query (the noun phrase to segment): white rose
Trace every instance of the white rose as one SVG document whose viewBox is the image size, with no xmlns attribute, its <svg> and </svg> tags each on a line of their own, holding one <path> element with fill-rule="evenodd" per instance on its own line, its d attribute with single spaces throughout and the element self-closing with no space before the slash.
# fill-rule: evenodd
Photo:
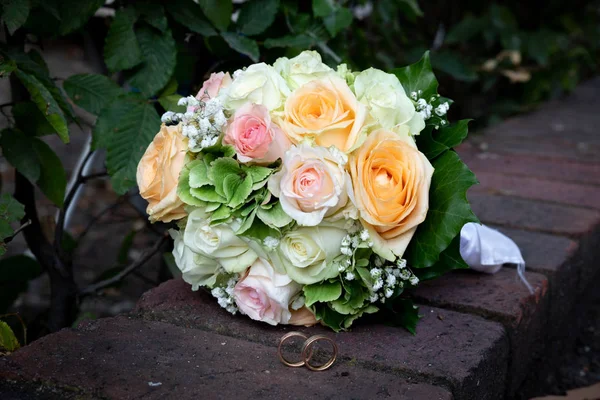
<svg viewBox="0 0 600 400">
<path fill-rule="evenodd" d="M 354 83 L 355 94 L 358 100 L 369 107 L 371 115 L 378 121 L 382 128 L 387 129 L 391 129 L 400 125 L 407 125 L 411 135 L 417 135 L 425 127 L 425 123 L 421 114 L 417 113 L 413 103 L 406 94 L 404 89 L 396 76 L 374 68 L 370 68 L 363 71 L 356 76 Z"/>
<path fill-rule="evenodd" d="M 291 59 L 284 57 L 277 59 L 273 66 L 281 75 L 286 81 L 291 89 L 293 90 L 313 80 L 330 76 L 335 74 L 334 70 L 322 62 L 320 54 L 315 51 L 304 51 L 297 56 Z"/>
<path fill-rule="evenodd" d="M 290 92 L 290 90 L 284 80 L 274 68 L 264 63 L 260 63 L 251 65 L 245 70 L 236 75 L 230 86 L 224 92 L 224 107 L 229 110 L 237 109 L 246 103 L 262 104 L 270 111 L 281 108 Z"/>
<path fill-rule="evenodd" d="M 348 234 L 345 230 L 334 227 L 317 226 L 319 227 L 302 227 L 289 232 L 282 238 L 278 249 L 276 259 L 281 262 L 288 276 L 296 282 L 303 284 L 312 284 L 326 279 L 333 278 L 339 274 L 338 267 L 332 263 L 333 259 L 341 254 L 340 248 L 343 238 Z"/>
<path fill-rule="evenodd" d="M 233 292 L 233 296 L 240 311 L 255 320 L 262 321 L 273 325 L 282 324 L 286 324 L 290 321 L 291 315 L 289 307 L 292 298 L 300 292 L 301 286 L 293 281 L 286 275 L 277 273 L 268 261 L 259 257 L 249 269 L 247 273 L 236 285 Z"/>
<path fill-rule="evenodd" d="M 334 148 L 313 147 L 305 143 L 298 146 L 293 146 L 285 153 L 281 170 L 269 177 L 268 190 L 279 199 L 282 207 L 285 212 L 302 226 L 317 226 L 325 217 L 333 214 L 348 203 L 352 187 L 349 176 L 345 169 L 345 155 Z"/>
<path fill-rule="evenodd" d="M 231 227 L 226 224 L 214 225 L 210 225 L 210 220 L 203 209 L 196 209 L 189 214 L 187 223 L 184 234 L 184 239 L 185 245 L 195 252 L 215 259 L 228 273 L 236 273 L 243 272 L 255 261 L 258 256 L 253 250 L 249 248 L 248 244 L 237 236 Z"/>
<path fill-rule="evenodd" d="M 184 243 L 182 232 L 174 230 L 170 231 L 171 236 L 174 240 L 173 254 L 176 265 L 181 270 L 183 280 L 192 286 L 192 290 L 196 291 L 201 286 L 213 287 L 216 281 L 220 265 L 216 260 L 194 252 Z"/>
</svg>

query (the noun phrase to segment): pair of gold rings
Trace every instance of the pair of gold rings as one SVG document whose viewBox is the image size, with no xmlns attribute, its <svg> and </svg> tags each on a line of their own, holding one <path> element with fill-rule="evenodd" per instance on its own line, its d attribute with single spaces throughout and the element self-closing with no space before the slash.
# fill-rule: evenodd
<svg viewBox="0 0 600 400">
<path fill-rule="evenodd" d="M 304 366 L 313 371 L 322 371 L 326 370 L 332 366 L 336 360 L 338 352 L 338 347 L 334 340 L 324 335 L 316 335 L 309 337 L 303 333 L 294 331 L 286 334 L 281 338 L 278 348 L 278 355 L 281 362 L 288 367 L 300 367 Z M 285 359 L 282 352 L 282 347 L 285 341 L 293 337 L 302 337 L 305 341 L 302 347 L 301 356 L 301 360 L 297 362 L 291 362 Z M 313 353 L 313 346 L 319 341 L 326 341 L 331 344 L 333 353 L 330 359 L 322 365 L 318 366 L 310 364 Z"/>
</svg>

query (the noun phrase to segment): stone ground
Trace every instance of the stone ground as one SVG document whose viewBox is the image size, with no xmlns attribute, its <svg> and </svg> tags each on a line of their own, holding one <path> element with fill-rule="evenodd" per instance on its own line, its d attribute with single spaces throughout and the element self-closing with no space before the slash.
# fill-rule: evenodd
<svg viewBox="0 0 600 400">
<path fill-rule="evenodd" d="M 423 317 L 414 336 L 401 329 L 378 325 L 359 324 L 352 332 L 334 334 L 318 327 L 300 330 L 327 334 L 335 339 L 340 349 L 340 359 L 330 370 L 320 373 L 286 368 L 276 359 L 276 343 L 289 328 L 265 326 L 239 316 L 233 317 L 221 310 L 208 294 L 191 292 L 185 283 L 174 279 L 144 294 L 134 309 L 120 316 L 91 321 L 42 338 L 7 357 L 0 357 L 0 391 L 2 399 L 108 398 L 231 398 L 341 398 L 478 399 L 527 398 L 561 391 L 599 381 L 600 327 L 600 303 L 596 286 L 599 281 L 596 261 L 600 240 L 600 140 L 595 131 L 600 122 L 600 78 L 582 84 L 569 98 L 548 103 L 537 112 L 510 120 L 472 138 L 458 152 L 482 182 L 468 194 L 479 219 L 511 236 L 520 246 L 528 266 L 527 278 L 536 290 L 530 295 L 509 266 L 493 276 L 461 271 L 422 286 L 415 294 Z M 102 262 L 103 250 L 93 248 L 98 259 Z"/>
</svg>

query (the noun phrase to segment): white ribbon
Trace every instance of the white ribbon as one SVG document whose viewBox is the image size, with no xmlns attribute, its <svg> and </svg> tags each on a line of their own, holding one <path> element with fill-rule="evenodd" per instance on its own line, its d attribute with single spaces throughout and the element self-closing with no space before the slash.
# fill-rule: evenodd
<svg viewBox="0 0 600 400">
<path fill-rule="evenodd" d="M 492 274 L 497 272 L 501 269 L 503 264 L 516 264 L 518 275 L 530 292 L 535 293 L 532 287 L 524 276 L 525 266 L 525 262 L 517 245 L 509 238 L 498 231 L 481 224 L 473 223 L 468 223 L 463 226 L 461 232 L 460 253 L 466 263 L 473 269 L 482 272 Z"/>
</svg>

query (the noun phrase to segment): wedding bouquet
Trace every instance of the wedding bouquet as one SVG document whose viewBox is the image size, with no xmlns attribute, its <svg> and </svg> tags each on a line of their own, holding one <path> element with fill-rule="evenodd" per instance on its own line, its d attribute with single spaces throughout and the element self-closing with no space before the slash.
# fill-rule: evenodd
<svg viewBox="0 0 600 400">
<path fill-rule="evenodd" d="M 271 324 L 311 325 L 319 322 L 336 330 L 347 329 L 359 317 L 381 311 L 388 322 L 402 325 L 414 332 L 418 311 L 403 293 L 423 279 L 433 278 L 448 270 L 465 267 L 458 250 L 460 228 L 467 222 L 475 220 L 464 193 L 476 180 L 452 149 L 467 135 L 467 120 L 450 125 L 445 117 L 452 101 L 439 96 L 427 53 L 418 63 L 388 73 L 372 68 L 357 73 L 341 63 L 335 70 L 324 64 L 316 51 L 305 51 L 293 59 L 280 58 L 272 65 L 258 63 L 232 73 L 213 73 L 195 97 L 181 98 L 178 105 L 186 107 L 186 112 L 166 112 L 162 118 L 163 125 L 138 165 L 137 178 L 141 196 L 147 200 L 150 221 L 176 222 L 178 230 L 172 230 L 174 260 L 192 291 L 205 286 L 225 310 Z"/>
</svg>

